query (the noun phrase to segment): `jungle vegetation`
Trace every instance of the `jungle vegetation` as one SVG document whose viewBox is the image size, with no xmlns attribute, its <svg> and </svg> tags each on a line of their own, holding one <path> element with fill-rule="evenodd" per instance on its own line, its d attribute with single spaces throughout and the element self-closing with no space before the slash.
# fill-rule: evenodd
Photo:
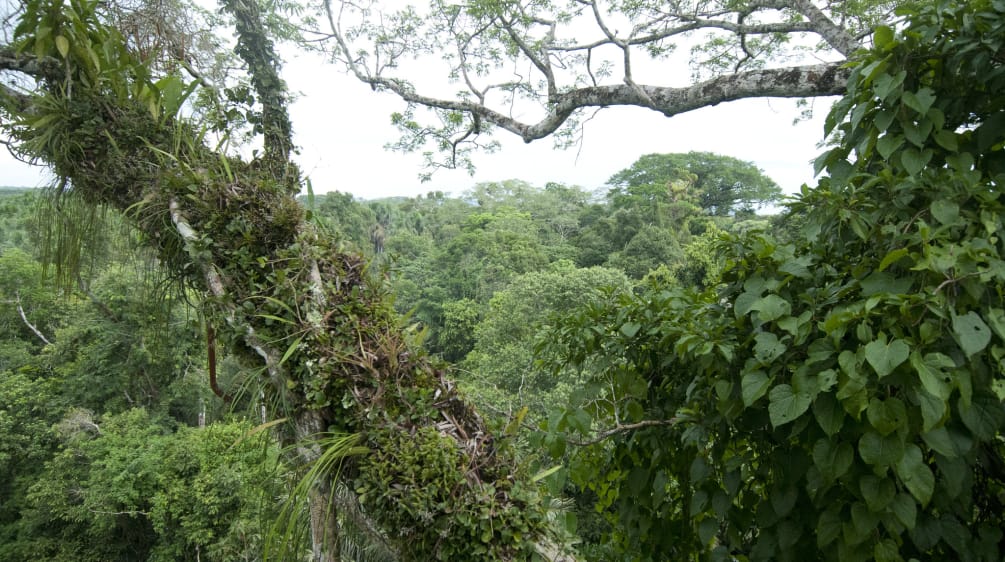
<svg viewBox="0 0 1005 562">
<path fill-rule="evenodd" d="M 430 18 L 407 10 L 350 23 L 359 5 L 281 6 L 229 0 L 218 15 L 162 4 L 32 0 L 13 6 L 0 56 L 0 125 L 18 156 L 49 166 L 58 180 L 46 194 L 13 191 L 0 196 L 0 399 L 0 557 L 12 560 L 680 560 L 998 560 L 1004 550 L 1005 272 L 1001 183 L 1005 175 L 1005 1 L 819 2 L 793 0 L 712 3 L 482 2 L 432 5 Z M 294 147 L 274 39 L 312 32 L 359 79 L 404 98 L 401 149 L 437 144 L 430 165 L 461 165 L 497 130 L 533 139 L 570 130 L 585 107 L 638 104 L 668 115 L 741 97 L 843 94 L 828 116 L 817 183 L 782 203 L 778 188 L 752 164 L 709 153 L 647 154 L 591 191 L 559 182 L 533 187 L 517 179 L 476 185 L 463 194 L 365 201 L 338 192 L 315 196 L 289 157 Z M 695 86 L 669 89 L 636 82 L 630 55 L 666 56 L 678 36 L 698 30 L 718 32 L 695 49 Z M 427 97 L 395 75 L 410 51 L 441 53 L 470 92 L 455 100 Z M 544 100 L 543 121 L 522 124 L 493 109 L 499 95 Z M 508 58 L 527 59 L 543 80 L 493 85 L 491 68 Z M 777 67 L 804 48 L 791 34 L 812 34 L 839 62 Z M 582 43 L 558 33 L 562 25 L 582 16 L 593 20 L 603 37 Z M 234 26 L 236 47 L 229 56 L 192 22 Z M 264 139 L 254 158 L 244 161 L 226 147 L 240 135 Z M 594 51 L 610 48 L 624 56 L 620 67 L 595 67 Z M 627 36 L 606 25 L 613 13 L 635 23 Z M 582 70 L 570 86 L 561 67 Z"/>
</svg>

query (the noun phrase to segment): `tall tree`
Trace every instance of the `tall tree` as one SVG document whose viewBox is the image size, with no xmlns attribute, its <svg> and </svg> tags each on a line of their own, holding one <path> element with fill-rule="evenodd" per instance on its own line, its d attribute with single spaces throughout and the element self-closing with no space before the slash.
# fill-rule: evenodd
<svg viewBox="0 0 1005 562">
<path fill-rule="evenodd" d="M 290 163 L 290 128 L 280 66 L 256 1 L 228 0 L 223 7 L 236 24 L 236 50 L 246 65 L 257 106 L 251 118 L 264 139 L 264 150 L 250 163 L 206 147 L 207 128 L 178 116 L 187 92 L 203 83 L 186 83 L 166 65 L 152 65 L 141 58 L 109 12 L 110 3 L 94 0 L 33 0 L 22 5 L 12 43 L 0 47 L 0 70 L 35 80 L 27 89 L 0 84 L 4 128 L 22 155 L 51 165 L 61 195 L 125 212 L 166 266 L 188 285 L 204 294 L 204 313 L 218 329 L 217 337 L 261 372 L 261 382 L 280 432 L 303 462 L 318 464 L 309 495 L 313 560 L 328 562 L 338 558 L 338 529 L 332 506 L 372 517 L 405 559 L 524 559 L 536 552 L 547 558 L 562 558 L 535 484 L 504 443 L 494 438 L 477 413 L 457 395 L 441 366 L 429 360 L 399 328 L 383 279 L 368 275 L 363 257 L 344 251 L 307 221 L 292 195 L 300 189 L 299 171 Z M 329 436 L 331 431 L 356 437 L 363 450 L 341 475 L 332 469 L 349 449 L 327 445 L 346 440 Z M 357 499 L 334 493 L 338 477 L 351 478 Z"/>
<path fill-rule="evenodd" d="M 635 201 L 652 206 L 673 204 L 692 198 L 707 213 L 718 216 L 752 212 L 757 208 L 778 201 L 782 196 L 781 188 L 752 163 L 727 156 L 706 152 L 691 152 L 684 154 L 651 154 L 641 157 L 628 168 L 615 174 L 607 182 L 612 188 L 609 196 L 617 206 L 628 205 Z"/>
<path fill-rule="evenodd" d="M 430 164 L 470 165 L 469 151 L 492 143 L 490 133 L 502 128 L 528 142 L 551 136 L 561 145 L 578 140 L 578 126 L 589 109 L 616 106 L 639 106 L 670 116 L 728 101 L 759 96 L 797 98 L 843 94 L 848 75 L 847 60 L 861 46 L 875 24 L 888 20 L 901 0 L 873 0 L 862 2 L 824 2 L 809 0 L 754 0 L 697 2 L 689 0 L 624 2 L 531 0 L 454 2 L 436 0 L 425 9 L 326 0 L 317 33 L 354 76 L 378 90 L 392 92 L 408 103 L 408 108 L 393 119 L 403 135 L 397 147 L 410 150 L 430 145 L 445 157 Z M 692 85 L 677 86 L 659 83 L 677 75 L 667 65 L 679 50 L 691 48 Z M 447 97 L 427 80 L 433 56 L 439 58 L 444 79 L 457 84 L 457 94 Z M 414 71 L 412 57 L 432 55 L 421 74 Z M 432 115 L 417 112 L 419 107 L 432 108 Z"/>
</svg>

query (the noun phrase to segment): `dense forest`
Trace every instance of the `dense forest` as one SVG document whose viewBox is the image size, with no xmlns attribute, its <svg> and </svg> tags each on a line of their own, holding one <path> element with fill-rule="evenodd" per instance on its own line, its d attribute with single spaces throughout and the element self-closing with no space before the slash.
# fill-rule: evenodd
<svg viewBox="0 0 1005 562">
<path fill-rule="evenodd" d="M 606 11 L 638 22 L 628 38 L 609 28 L 595 0 L 564 12 L 550 2 L 437 5 L 428 19 L 408 10 L 351 27 L 331 4 L 289 26 L 306 7 L 229 0 L 218 14 L 235 30 L 235 59 L 183 57 L 182 30 L 142 23 L 183 6 L 30 0 L 13 9 L 9 44 L 0 45 L 0 70 L 25 79 L 0 83 L 0 126 L 18 157 L 49 166 L 57 180 L 46 192 L 12 189 L 0 193 L 0 496 L 0 558 L 7 560 L 880 560 L 1000 560 L 1005 548 L 1005 195 L 1005 2 L 780 2 L 618 4 Z M 273 37 L 303 36 L 322 20 L 331 28 L 316 42 L 359 79 L 412 105 L 394 118 L 412 149 L 433 138 L 451 165 L 465 165 L 483 136 L 502 129 L 530 141 L 574 126 L 581 108 L 639 104 L 667 115 L 741 97 L 842 95 L 829 112 L 816 184 L 787 199 L 754 164 L 704 152 L 645 155 L 592 190 L 557 182 L 537 187 L 518 180 L 478 184 L 463 193 L 368 201 L 337 192 L 315 194 L 291 159 L 292 135 Z M 726 33 L 692 50 L 700 69 L 691 88 L 654 87 L 634 82 L 629 53 L 668 54 L 667 39 L 698 27 Z M 542 122 L 523 124 L 493 109 L 494 98 L 474 85 L 505 57 L 526 58 L 542 80 L 506 86 L 532 99 L 548 99 Z M 453 75 L 471 90 L 458 101 L 426 97 L 392 73 L 411 48 L 439 53 L 456 39 Z M 841 62 L 763 68 L 802 51 L 786 40 L 796 33 L 814 33 Z M 598 83 L 590 57 L 603 44 L 624 52 L 623 83 Z M 556 25 L 578 15 L 592 16 L 604 36 L 593 44 L 556 40 Z M 229 60 L 247 70 L 242 87 L 215 90 L 200 65 Z M 248 160 L 226 150 L 230 126 L 265 140 Z M 559 86 L 562 70 L 579 64 L 591 80 Z M 440 126 L 420 125 L 415 106 L 429 106 Z M 372 51 L 349 49 L 356 40 L 373 40 Z"/>
<path fill-rule="evenodd" d="M 258 396 L 245 387 L 251 374 L 231 355 L 217 355 L 211 380 L 204 318 L 129 228 L 113 215 L 94 216 L 79 276 L 60 286 L 43 242 L 61 232 L 38 215 L 51 203 L 44 191 L 8 189 L 0 193 L 4 323 L 3 380 L 4 470 L 13 476 L 4 489 L 3 559 L 104 560 L 257 559 L 292 493 L 291 470 L 263 434 L 245 438 L 261 422 Z M 552 320 L 651 283 L 700 288 L 714 282 L 722 265 L 713 250 L 726 233 L 773 229 L 771 218 L 754 213 L 781 201 L 781 190 L 752 164 L 710 153 L 646 155 L 593 192 L 555 182 L 539 188 L 518 180 L 478 185 L 456 198 L 434 190 L 424 196 L 367 201 L 337 191 L 300 199 L 317 223 L 347 245 L 366 254 L 375 274 L 386 277 L 406 329 L 419 334 L 429 351 L 456 365 L 455 377 L 481 410 L 502 428 L 516 419 L 533 431 L 520 430 L 519 446 L 529 460 L 535 457 L 532 434 L 551 413 L 569 405 L 574 391 L 590 379 L 573 368 L 552 374 L 548 357 L 534 352 L 547 338 Z M 605 560 L 611 553 L 600 546 L 608 526 L 571 486 L 567 492 L 581 501 L 561 507 L 571 537 L 580 529 L 583 551 Z M 563 469 L 549 476 L 558 498 L 566 495 Z M 379 552 L 363 534 L 345 548 Z"/>
</svg>

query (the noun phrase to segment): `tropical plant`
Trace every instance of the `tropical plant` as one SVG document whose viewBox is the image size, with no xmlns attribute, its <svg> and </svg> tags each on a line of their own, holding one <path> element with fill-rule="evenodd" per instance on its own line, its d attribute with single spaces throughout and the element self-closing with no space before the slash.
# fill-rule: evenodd
<svg viewBox="0 0 1005 562">
<path fill-rule="evenodd" d="M 556 338 L 568 361 L 604 374 L 591 388 L 593 402 L 553 420 L 549 440 L 561 442 L 565 431 L 594 444 L 577 452 L 572 480 L 596 493 L 598 507 L 612 523 L 607 536 L 628 558 L 645 560 L 694 558 L 706 554 L 714 559 L 799 560 L 999 559 L 1004 541 L 1001 502 L 1005 484 L 1005 406 L 1005 299 L 1005 244 L 1002 239 L 1005 63 L 1005 1 L 919 3 L 898 12 L 905 18 L 895 27 L 876 27 L 872 47 L 849 66 L 848 92 L 828 117 L 828 128 L 840 141 L 816 161 L 828 174 L 789 207 L 802 235 L 786 243 L 764 232 L 732 237 L 726 244 L 722 290 L 687 291 L 654 282 L 646 292 L 595 306 L 566 323 Z"/>
</svg>

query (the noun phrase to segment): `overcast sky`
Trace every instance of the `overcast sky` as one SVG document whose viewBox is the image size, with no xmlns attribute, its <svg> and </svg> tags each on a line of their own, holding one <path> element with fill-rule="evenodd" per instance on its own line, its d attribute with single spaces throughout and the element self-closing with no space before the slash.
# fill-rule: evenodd
<svg viewBox="0 0 1005 562">
<path fill-rule="evenodd" d="M 457 194 L 480 182 L 519 179 L 540 186 L 550 181 L 576 185 L 592 190 L 645 154 L 696 151 L 710 151 L 753 162 L 791 194 L 804 182 L 812 182 L 812 160 L 819 152 L 823 120 L 831 100 L 815 99 L 815 118 L 793 125 L 798 112 L 794 100 L 762 99 L 733 102 L 670 118 L 649 110 L 634 108 L 605 109 L 585 125 L 584 141 L 579 149 L 555 150 L 549 138 L 527 144 L 501 131 L 502 150 L 475 158 L 478 169 L 473 178 L 463 171 L 438 171 L 429 183 L 419 182 L 422 162 L 420 155 L 404 155 L 383 149 L 385 144 L 396 140 L 396 131 L 390 124 L 390 114 L 405 107 L 393 94 L 377 93 L 312 55 L 300 54 L 288 57 L 283 73 L 292 90 L 301 94 L 291 108 L 296 142 L 302 151 L 297 159 L 318 193 L 337 189 L 367 199 L 398 195 L 410 196 L 436 189 Z M 0 186 L 39 186 L 47 183 L 46 171 L 18 163 L 0 149 Z"/>
</svg>

